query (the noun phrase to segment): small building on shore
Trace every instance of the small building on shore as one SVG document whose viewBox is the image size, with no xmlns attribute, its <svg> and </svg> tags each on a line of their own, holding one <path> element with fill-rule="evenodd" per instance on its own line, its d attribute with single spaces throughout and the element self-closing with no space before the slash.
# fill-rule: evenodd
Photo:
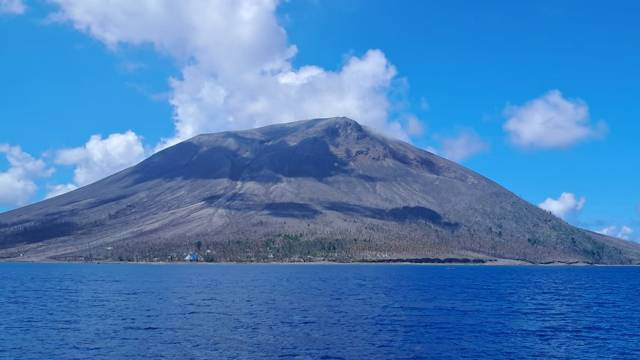
<svg viewBox="0 0 640 360">
<path fill-rule="evenodd" d="M 191 262 L 196 262 L 200 261 L 201 257 L 200 256 L 197 252 L 190 252 L 184 259 L 184 261 Z"/>
</svg>

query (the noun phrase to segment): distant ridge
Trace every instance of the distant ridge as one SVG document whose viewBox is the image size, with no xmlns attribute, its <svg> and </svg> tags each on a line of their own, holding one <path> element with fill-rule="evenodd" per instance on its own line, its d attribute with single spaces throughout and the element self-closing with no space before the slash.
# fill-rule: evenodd
<svg viewBox="0 0 640 360">
<path fill-rule="evenodd" d="M 124 261 L 181 261 L 185 259 L 205 261 L 383 261 L 483 263 L 506 259 L 534 263 L 640 264 L 640 245 L 579 229 L 528 203 L 491 181 L 459 165 L 403 142 L 384 138 L 348 118 L 328 118 L 273 125 L 252 130 L 201 135 L 166 149 L 133 167 L 75 191 L 0 215 L 0 259 L 32 261 L 45 260 Z"/>
</svg>

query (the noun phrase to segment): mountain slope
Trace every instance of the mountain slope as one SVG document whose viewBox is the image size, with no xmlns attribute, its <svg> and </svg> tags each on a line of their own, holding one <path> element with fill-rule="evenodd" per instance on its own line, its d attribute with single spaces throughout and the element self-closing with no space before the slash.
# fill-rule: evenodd
<svg viewBox="0 0 640 360">
<path fill-rule="evenodd" d="M 554 216 L 520 199 L 495 183 L 463 167 L 405 143 L 378 136 L 349 118 L 311 120 L 270 126 L 252 130 L 201 135 L 160 152 L 139 164 L 103 180 L 64 195 L 0 215 L 0 258 L 80 260 L 182 260 L 187 253 L 195 251 L 209 261 L 270 261 L 325 260 L 348 261 L 429 258 L 436 259 L 513 259 L 537 263 L 556 262 L 576 262 L 618 264 L 640 263 L 640 246 L 572 227 Z"/>
</svg>

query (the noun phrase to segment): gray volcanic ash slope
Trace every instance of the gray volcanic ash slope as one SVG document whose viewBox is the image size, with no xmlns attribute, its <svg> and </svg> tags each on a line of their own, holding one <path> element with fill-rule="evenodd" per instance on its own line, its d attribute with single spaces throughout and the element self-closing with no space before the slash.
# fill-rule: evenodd
<svg viewBox="0 0 640 360">
<path fill-rule="evenodd" d="M 550 214 L 522 200 L 495 183 L 461 166 L 403 142 L 386 139 L 345 118 L 311 120 L 270 126 L 252 130 L 201 135 L 159 152 L 136 166 L 73 192 L 0 215 L 0 258 L 31 260 L 122 260 L 127 261 L 182 260 L 186 254 L 195 251 L 207 261 L 285 261 L 318 260 L 347 261 L 409 259 L 459 259 L 481 261 L 496 259 L 517 259 L 535 263 L 574 262 L 617 264 L 640 264 L 640 246 L 573 227 Z"/>
</svg>

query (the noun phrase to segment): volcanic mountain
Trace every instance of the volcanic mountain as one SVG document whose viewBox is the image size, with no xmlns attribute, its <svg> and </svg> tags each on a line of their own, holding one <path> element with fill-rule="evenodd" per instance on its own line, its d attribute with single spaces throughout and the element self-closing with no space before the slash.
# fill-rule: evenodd
<svg viewBox="0 0 640 360">
<path fill-rule="evenodd" d="M 457 164 L 400 141 L 387 139 L 347 118 L 329 118 L 279 124 L 251 130 L 200 135 L 159 152 L 139 164 L 100 181 L 69 193 L 0 215 L 0 259 L 45 260 L 182 261 L 186 255 L 205 261 L 404 261 L 427 262 L 487 262 L 506 259 L 536 263 L 577 263 L 640 264 L 640 245 L 576 228 L 519 198 L 492 181 Z"/>
</svg>

